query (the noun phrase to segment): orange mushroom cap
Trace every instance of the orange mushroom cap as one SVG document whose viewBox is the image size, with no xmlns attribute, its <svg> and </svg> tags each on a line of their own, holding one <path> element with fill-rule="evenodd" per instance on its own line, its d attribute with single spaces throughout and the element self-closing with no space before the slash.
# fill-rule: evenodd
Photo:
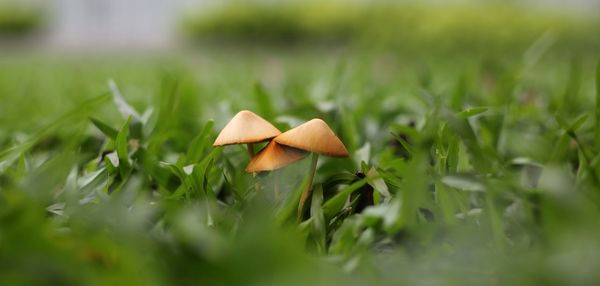
<svg viewBox="0 0 600 286">
<path fill-rule="evenodd" d="M 251 111 L 243 110 L 236 114 L 225 127 L 221 131 L 212 146 L 220 146 L 234 144 L 242 144 L 262 142 L 278 136 L 281 132 L 277 128 L 267 121 Z"/>
<path fill-rule="evenodd" d="M 272 141 L 255 156 L 250 161 L 245 170 L 250 173 L 265 171 L 271 171 L 288 165 L 303 158 L 306 153 L 301 150 L 279 144 L 274 141 Z"/>
<path fill-rule="evenodd" d="M 312 152 L 326 155 L 334 157 L 346 157 L 349 155 L 347 150 L 344 145 L 327 124 L 322 119 L 313 119 L 297 127 L 287 131 L 276 137 L 273 140 L 280 144 Z"/>
</svg>

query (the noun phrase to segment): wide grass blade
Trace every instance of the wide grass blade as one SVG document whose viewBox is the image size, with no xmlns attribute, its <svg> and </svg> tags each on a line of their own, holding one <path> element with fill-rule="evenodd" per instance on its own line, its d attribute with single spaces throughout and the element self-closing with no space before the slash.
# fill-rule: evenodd
<svg viewBox="0 0 600 286">
<path fill-rule="evenodd" d="M 254 85 L 254 96 L 256 103 L 258 114 L 265 119 L 270 121 L 274 119 L 276 115 L 274 111 L 275 110 L 272 103 L 273 101 L 269 95 L 265 88 L 261 83 L 257 81 Z"/>
</svg>

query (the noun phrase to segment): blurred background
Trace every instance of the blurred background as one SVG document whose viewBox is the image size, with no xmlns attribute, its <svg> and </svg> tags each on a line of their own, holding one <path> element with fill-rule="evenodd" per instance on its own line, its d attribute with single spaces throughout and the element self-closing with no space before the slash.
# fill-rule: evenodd
<svg viewBox="0 0 600 286">
<path fill-rule="evenodd" d="M 590 0 L 523 0 L 501 1 L 488 0 L 414 1 L 361 1 L 357 0 L 299 1 L 238 1 L 182 0 L 167 1 L 153 0 L 84 0 L 0 0 L 0 42 L 3 47 L 17 46 L 19 50 L 43 51 L 59 51 L 63 50 L 100 53 L 104 51 L 126 50 L 131 51 L 145 50 L 162 51 L 188 47 L 190 42 L 233 41 L 287 44 L 313 44 L 344 45 L 361 43 L 365 45 L 421 50 L 421 47 L 462 50 L 472 46 L 479 49 L 504 48 L 512 44 L 527 45 L 546 32 L 572 45 L 581 45 L 590 49 L 598 47 L 597 26 L 600 1 Z"/>
</svg>

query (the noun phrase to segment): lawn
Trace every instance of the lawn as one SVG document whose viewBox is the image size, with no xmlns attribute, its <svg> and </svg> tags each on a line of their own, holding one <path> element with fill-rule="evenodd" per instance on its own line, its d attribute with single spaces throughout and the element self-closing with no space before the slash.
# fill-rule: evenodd
<svg viewBox="0 0 600 286">
<path fill-rule="evenodd" d="M 600 281 L 600 162 L 600 71 L 597 50 L 554 49 L 552 38 L 542 35 L 528 46 L 503 53 L 375 50 L 344 46 L 220 46 L 159 56 L 1 56 L 0 77 L 0 285 L 400 285 L 594 285 Z M 252 110 L 284 132 L 313 118 L 322 118 L 344 143 L 350 154 L 347 159 L 321 156 L 303 220 L 297 223 L 296 208 L 309 171 L 310 156 L 284 168 L 254 175 L 243 171 L 250 159 L 244 146 L 212 147 L 216 135 L 240 110 Z"/>
</svg>

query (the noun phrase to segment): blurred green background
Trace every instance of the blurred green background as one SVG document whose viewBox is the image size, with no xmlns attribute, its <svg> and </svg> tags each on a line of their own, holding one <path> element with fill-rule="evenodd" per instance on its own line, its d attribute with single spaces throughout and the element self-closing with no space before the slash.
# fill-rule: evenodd
<svg viewBox="0 0 600 286">
<path fill-rule="evenodd" d="M 599 21 L 594 0 L 563 6 L 538 2 L 344 2 L 207 2 L 185 9 L 169 9 L 174 15 L 169 22 L 147 17 L 135 7 L 152 6 L 149 16 L 163 9 L 158 2 L 126 1 L 92 7 L 104 16 L 94 23 L 72 2 L 7 1 L 1 0 L 0 7 L 0 285 L 8 285 L 404 285 L 594 285 L 599 282 L 600 222 L 600 112 Z M 309 167 L 308 158 L 276 172 L 253 175 L 242 172 L 249 159 L 242 146 L 211 147 L 218 132 L 238 111 L 251 109 L 284 131 L 316 116 L 327 121 L 352 154 L 344 159 L 321 157 L 311 199 L 302 224 L 295 223 L 295 207 Z M 73 8 L 78 18 L 66 12 L 64 23 L 54 13 L 62 4 Z M 162 23 L 172 29 L 154 29 L 143 21 Z M 155 32 L 146 34 L 131 27 L 140 26 Z M 78 20 L 96 27 L 73 27 Z"/>
</svg>

